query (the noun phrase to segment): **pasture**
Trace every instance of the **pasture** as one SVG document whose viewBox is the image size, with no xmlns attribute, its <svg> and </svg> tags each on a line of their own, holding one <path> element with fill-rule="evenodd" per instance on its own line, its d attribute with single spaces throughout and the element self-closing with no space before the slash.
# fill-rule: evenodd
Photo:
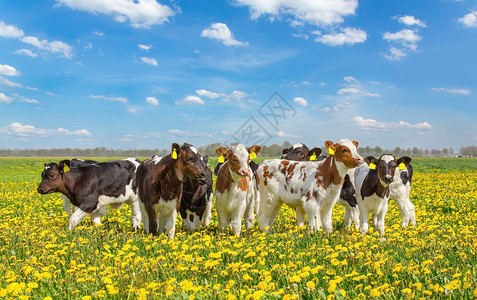
<svg viewBox="0 0 477 300">
<path fill-rule="evenodd" d="M 417 158 L 413 160 L 414 173 L 411 199 L 416 209 L 417 228 L 401 228 L 401 215 L 395 202 L 391 199 L 386 219 L 386 231 L 383 239 L 371 228 L 367 236 L 362 236 L 353 229 L 348 232 L 343 227 L 344 208 L 336 205 L 333 214 L 333 232 L 330 236 L 323 233 L 309 234 L 306 228 L 298 228 L 295 224 L 294 211 L 282 206 L 273 234 L 261 234 L 256 221 L 252 230 L 243 230 L 241 237 L 234 237 L 229 233 L 221 235 L 217 233 L 217 217 L 214 204 L 211 226 L 193 234 L 180 232 L 182 219 L 178 218 L 176 236 L 172 241 L 164 236 L 147 236 L 144 231 L 134 232 L 131 227 L 129 206 L 125 205 L 119 210 L 108 209 L 101 225 L 93 226 L 88 216 L 74 231 L 68 231 L 68 220 L 59 194 L 41 196 L 36 192 L 44 162 L 59 161 L 51 158 L 0 158 L 0 298 L 45 299 L 159 299 L 168 297 L 178 299 L 348 299 L 376 297 L 386 299 L 405 299 L 434 298 L 467 299 L 477 298 L 477 159 L 465 158 Z M 210 158 L 212 169 L 216 164 L 216 158 Z"/>
</svg>

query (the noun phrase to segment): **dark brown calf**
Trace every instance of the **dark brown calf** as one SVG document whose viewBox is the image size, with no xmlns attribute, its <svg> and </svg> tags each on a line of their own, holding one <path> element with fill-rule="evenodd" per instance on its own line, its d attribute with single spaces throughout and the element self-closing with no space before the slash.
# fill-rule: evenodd
<svg viewBox="0 0 477 300">
<path fill-rule="evenodd" d="M 137 183 L 143 222 L 145 230 L 155 235 L 164 233 L 166 230 L 168 235 L 172 240 L 175 233 L 175 222 L 177 217 L 177 213 L 180 208 L 180 200 L 182 192 L 182 182 L 189 180 L 196 180 L 202 184 L 206 184 L 206 170 L 195 147 L 184 142 L 182 147 L 176 143 L 172 143 L 172 153 L 162 158 L 155 156 L 145 161 L 139 166 L 137 174 Z"/>
</svg>

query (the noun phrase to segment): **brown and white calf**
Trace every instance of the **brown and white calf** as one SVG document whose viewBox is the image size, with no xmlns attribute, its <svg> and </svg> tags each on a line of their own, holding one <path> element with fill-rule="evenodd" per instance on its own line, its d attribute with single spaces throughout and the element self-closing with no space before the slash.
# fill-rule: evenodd
<svg viewBox="0 0 477 300">
<path fill-rule="evenodd" d="M 131 206 L 133 227 L 136 228 L 140 227 L 141 217 L 137 196 L 135 192 L 136 177 L 136 173 L 139 163 L 136 159 L 129 158 L 124 160 L 102 162 L 70 169 L 70 160 L 63 160 L 58 163 L 51 163 L 45 164 L 45 168 L 42 173 L 42 179 L 37 189 L 40 194 L 48 194 L 58 192 L 63 194 L 70 200 L 72 204 L 78 208 L 71 216 L 69 220 L 69 229 L 71 230 L 81 222 L 88 214 L 92 214 L 93 223 L 97 224 L 99 221 L 99 212 L 101 208 L 107 205 L 117 209 L 121 207 L 123 203 L 127 203 Z"/>
<path fill-rule="evenodd" d="M 180 204 L 180 213 L 182 218 L 183 230 L 192 231 L 198 230 L 200 227 L 201 220 L 203 220 L 204 227 L 210 225 L 213 196 L 213 187 L 212 172 L 208 164 L 208 156 L 200 156 L 200 160 L 204 165 L 206 172 L 206 183 L 202 184 L 195 180 L 190 180 L 183 182 L 182 194 Z"/>
<path fill-rule="evenodd" d="M 330 141 L 325 142 L 326 148 L 334 154 L 319 162 L 292 161 L 277 159 L 264 161 L 257 170 L 258 182 L 258 187 L 261 202 L 258 217 L 259 224 L 262 231 L 267 231 L 272 228 L 276 217 L 282 204 L 285 204 L 293 208 L 302 208 L 306 214 L 310 231 L 323 227 L 326 232 L 332 232 L 332 209 L 340 194 L 342 179 L 348 170 L 362 164 L 363 159 L 357 152 L 358 142 L 342 139 L 336 144 Z"/>
<path fill-rule="evenodd" d="M 409 198 L 413 171 L 411 163 L 412 158 L 404 156 L 396 160 L 396 164 L 394 172 L 394 176 L 392 181 L 389 185 L 389 198 L 395 200 L 400 210 L 402 218 L 402 227 L 407 227 L 410 223 L 416 226 L 415 215 L 415 209 Z M 356 228 L 360 228 L 360 213 L 358 207 L 355 208 L 345 204 L 350 200 L 345 201 L 346 197 L 350 198 L 354 198 L 356 194 L 354 185 L 355 177 L 355 170 L 350 170 L 345 177 L 345 183 L 343 186 L 339 202 L 337 203 L 344 202 L 345 210 L 344 225 L 347 227 L 354 223 Z M 378 223 L 376 214 L 372 216 L 374 224 Z"/>
<path fill-rule="evenodd" d="M 254 152 L 257 156 L 261 150 L 261 146 L 255 145 L 247 149 L 244 145 L 239 144 L 227 149 L 223 147 L 216 148 L 216 154 L 224 156 L 228 160 L 221 166 L 217 176 L 215 194 L 216 192 L 216 204 L 218 219 L 218 227 L 220 231 L 223 231 L 230 225 L 234 234 L 238 236 L 241 232 L 242 217 L 245 219 L 245 225 L 247 229 L 253 227 L 254 215 L 255 182 L 253 173 L 249 167 L 250 153 Z"/>
<path fill-rule="evenodd" d="M 175 232 L 175 224 L 180 205 L 182 190 L 182 182 L 189 180 L 197 180 L 202 184 L 206 184 L 206 170 L 198 152 L 194 146 L 185 143 L 181 146 L 176 143 L 172 143 L 172 153 L 164 157 L 155 156 L 142 162 L 137 171 L 137 188 L 142 215 L 142 219 L 145 231 L 154 235 L 166 233 L 171 240 L 174 236 Z"/>
</svg>

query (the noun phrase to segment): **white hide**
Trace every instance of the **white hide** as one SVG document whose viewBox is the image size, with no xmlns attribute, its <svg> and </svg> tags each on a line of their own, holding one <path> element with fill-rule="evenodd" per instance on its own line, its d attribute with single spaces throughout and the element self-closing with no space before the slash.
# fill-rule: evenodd
<svg viewBox="0 0 477 300">
<path fill-rule="evenodd" d="M 177 212 L 176 207 L 179 199 L 177 198 L 166 201 L 164 199 L 160 199 L 158 203 L 153 206 L 156 212 L 157 229 L 158 235 L 166 233 L 170 239 L 173 239 L 175 234 L 175 224 L 177 217 Z M 141 201 L 139 201 L 139 205 L 142 217 L 142 221 L 146 232 L 148 235 L 150 231 L 149 224 L 149 217 L 146 210 L 144 203 Z"/>
<path fill-rule="evenodd" d="M 401 173 L 408 173 L 407 169 L 401 170 L 397 167 L 393 179 L 393 181 L 390 185 L 390 197 L 396 201 L 401 213 L 402 219 L 402 227 L 406 227 L 410 224 L 416 225 L 415 213 L 415 209 L 409 198 L 411 187 L 410 180 L 404 185 L 401 178 Z"/>
</svg>

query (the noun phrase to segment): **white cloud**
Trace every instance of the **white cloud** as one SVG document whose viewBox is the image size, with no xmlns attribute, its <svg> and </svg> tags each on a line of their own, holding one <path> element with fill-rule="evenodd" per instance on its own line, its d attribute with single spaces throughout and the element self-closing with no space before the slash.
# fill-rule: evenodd
<svg viewBox="0 0 477 300">
<path fill-rule="evenodd" d="M 172 129 L 167 131 L 167 133 L 171 135 L 173 137 L 181 136 L 182 137 L 213 137 L 213 134 L 207 132 L 201 131 L 192 131 L 176 129 Z"/>
<path fill-rule="evenodd" d="M 381 95 L 377 93 L 372 93 L 367 91 L 363 88 L 361 83 L 359 80 L 352 76 L 346 76 L 343 78 L 346 83 L 345 82 L 345 87 L 338 90 L 337 93 L 339 95 L 353 95 L 371 97 L 381 97 Z"/>
<path fill-rule="evenodd" d="M 23 125 L 17 122 L 14 122 L 4 127 L 0 128 L 0 132 L 12 135 L 24 137 L 30 136 L 34 136 L 45 137 L 55 135 L 63 135 L 84 136 L 90 136 L 91 134 L 85 129 L 83 129 L 72 131 L 63 128 L 51 129 L 47 129 L 37 128 L 31 125 Z"/>
<path fill-rule="evenodd" d="M 432 88 L 433 91 L 442 92 L 450 93 L 454 94 L 469 95 L 470 93 L 470 91 L 466 89 L 456 89 L 438 88 Z"/>
<path fill-rule="evenodd" d="M 295 103 L 302 106 L 307 106 L 308 102 L 303 98 L 301 97 L 297 97 L 295 98 L 294 99 L 294 103 Z"/>
<path fill-rule="evenodd" d="M 414 48 L 414 46 L 418 41 L 422 39 L 422 37 L 417 34 L 416 31 L 409 29 L 401 29 L 403 30 L 394 33 L 388 32 L 384 33 L 383 38 L 388 41 L 394 41 L 399 43 L 405 46 L 410 48 Z"/>
<path fill-rule="evenodd" d="M 139 44 L 137 45 L 139 49 L 146 51 L 150 50 L 152 47 L 152 45 L 149 45 Z"/>
<path fill-rule="evenodd" d="M 394 33 L 388 32 L 384 33 L 383 38 L 389 42 L 400 44 L 403 48 L 389 47 L 390 54 L 384 54 L 385 58 L 389 60 L 399 60 L 402 58 L 407 56 L 410 51 L 417 52 L 417 42 L 423 38 L 417 34 L 417 31 L 408 29 L 403 29 Z"/>
<path fill-rule="evenodd" d="M 0 75 L 0 84 L 1 84 L 11 87 L 21 87 L 19 88 L 24 87 L 20 84 L 15 82 L 13 82 L 7 79 L 3 78 Z"/>
<path fill-rule="evenodd" d="M 11 76 L 20 76 L 21 74 L 21 72 L 16 70 L 14 67 L 8 65 L 4 65 L 0 64 L 0 75 Z"/>
<path fill-rule="evenodd" d="M 11 97 L 9 97 L 4 94 L 0 92 L 0 103 L 5 103 L 7 104 L 12 102 L 13 100 L 13 98 Z"/>
<path fill-rule="evenodd" d="M 417 19 L 413 16 L 407 15 L 399 17 L 393 17 L 397 19 L 398 19 L 399 22 L 408 26 L 411 26 L 416 25 L 422 27 L 427 27 L 425 23 L 426 22 L 420 21 L 422 20 Z"/>
<path fill-rule="evenodd" d="M 127 108 L 127 112 L 132 114 L 136 114 L 141 110 L 139 109 L 141 108 L 132 106 Z"/>
<path fill-rule="evenodd" d="M 477 27 L 477 11 L 472 11 L 472 12 L 457 20 L 461 23 L 466 27 L 470 28 L 473 27 Z"/>
<path fill-rule="evenodd" d="M 28 49 L 21 49 L 17 50 L 13 52 L 14 54 L 23 55 L 29 56 L 35 58 L 37 57 L 37 53 L 35 53 L 32 51 Z"/>
<path fill-rule="evenodd" d="M 155 66 L 157 67 L 158 65 L 157 60 L 153 58 L 142 57 L 140 58 L 142 62 L 150 65 Z"/>
<path fill-rule="evenodd" d="M 39 101 L 34 99 L 30 99 L 22 97 L 21 96 L 19 102 L 28 103 L 39 103 Z"/>
<path fill-rule="evenodd" d="M 127 103 L 128 101 L 128 99 L 124 97 L 118 97 L 112 96 L 112 95 L 108 97 L 103 95 L 90 95 L 90 98 L 97 99 L 103 99 L 109 101 L 118 102 Z"/>
<path fill-rule="evenodd" d="M 309 38 L 309 35 L 308 34 L 300 33 L 293 33 L 292 36 L 296 38 L 302 38 L 306 40 L 310 39 Z"/>
<path fill-rule="evenodd" d="M 223 43 L 224 45 L 229 46 L 247 46 L 249 42 L 241 42 L 235 39 L 232 33 L 226 24 L 222 23 L 213 23 L 212 25 L 201 32 L 201 37 L 207 37 L 205 38 L 215 39 Z"/>
<path fill-rule="evenodd" d="M 241 102 L 243 99 L 244 98 L 248 96 L 248 94 L 242 91 L 233 91 L 232 93 L 224 97 L 223 101 L 228 102 L 232 102 L 230 101 L 234 100 L 238 102 Z"/>
<path fill-rule="evenodd" d="M 196 90 L 196 92 L 199 96 L 203 96 L 207 97 L 211 99 L 215 99 L 219 97 L 223 96 L 223 94 L 219 94 L 214 92 L 203 89 L 199 89 L 201 90 Z"/>
<path fill-rule="evenodd" d="M 294 134 L 286 133 L 282 131 L 277 131 L 276 134 L 278 137 L 283 138 L 301 138 L 301 136 Z"/>
<path fill-rule="evenodd" d="M 389 49 L 389 54 L 384 54 L 385 58 L 392 61 L 401 60 L 399 59 L 403 58 L 407 56 L 407 53 L 405 49 L 399 49 L 391 46 Z"/>
<path fill-rule="evenodd" d="M 320 110 L 324 112 L 328 112 L 332 109 L 329 107 L 324 107 L 320 109 Z"/>
<path fill-rule="evenodd" d="M 248 6 L 250 10 L 251 18 L 256 19 L 263 15 L 271 15 L 271 20 L 282 18 L 284 16 L 289 16 L 295 20 L 318 26 L 325 26 L 338 24 L 343 22 L 343 17 L 350 15 L 354 15 L 358 5 L 358 0 L 336 0 L 332 2 L 328 0 L 302 0 L 298 1 L 294 0 L 235 0 L 236 5 Z"/>
<path fill-rule="evenodd" d="M 59 41 L 54 41 L 50 42 L 46 40 L 40 40 L 34 36 L 24 36 L 24 32 L 20 29 L 14 26 L 5 24 L 3 21 L 0 21 L 0 36 L 11 38 L 17 38 L 21 41 L 28 44 L 32 45 L 36 47 L 40 50 L 42 50 L 68 58 L 71 58 L 73 54 L 73 47 L 72 47 L 66 43 Z M 25 54 L 29 55 L 30 54 L 24 51 L 23 52 L 18 54 Z M 21 49 L 17 51 L 22 51 Z"/>
<path fill-rule="evenodd" d="M 319 36 L 315 38 L 315 42 L 319 42 L 331 46 L 339 46 L 347 44 L 348 45 L 352 45 L 356 43 L 362 43 L 366 41 L 367 37 L 366 32 L 360 29 L 352 28 L 348 27 L 343 29 L 343 32 L 339 33 L 321 35 L 321 32 L 317 31 L 313 32 L 314 34 L 318 34 Z"/>
<path fill-rule="evenodd" d="M 50 42 L 46 40 L 40 40 L 36 37 L 32 36 L 26 36 L 20 39 L 25 43 L 30 44 L 38 48 L 38 49 L 48 51 L 48 52 L 56 54 L 60 54 L 60 56 L 64 56 L 66 58 L 71 58 L 73 55 L 72 50 L 73 52 L 73 47 L 72 47 L 66 43 L 59 41 L 54 41 Z"/>
<path fill-rule="evenodd" d="M 98 36 L 102 36 L 101 37 L 104 35 L 103 32 L 99 32 L 95 31 L 95 32 L 92 33 Z"/>
<path fill-rule="evenodd" d="M 199 97 L 194 95 L 188 95 L 190 96 L 186 96 L 181 102 L 177 102 L 175 103 L 179 105 L 182 104 L 198 104 L 202 105 L 206 103 Z"/>
<path fill-rule="evenodd" d="M 131 26 L 139 28 L 149 28 L 154 25 L 159 25 L 165 22 L 176 13 L 170 7 L 161 4 L 155 0 L 143 0 L 139 1 L 123 0 L 108 1 L 102 0 L 56 0 L 57 4 L 67 6 L 72 9 L 89 12 L 95 14 L 104 14 L 112 16 L 116 22 L 123 22 L 130 21 Z"/>
<path fill-rule="evenodd" d="M 355 116 L 353 119 L 356 124 L 360 127 L 364 129 L 376 129 L 387 130 L 397 128 L 421 129 L 432 129 L 432 127 L 429 123 L 425 122 L 413 124 L 408 123 L 403 121 L 395 122 L 379 122 L 375 120 L 371 119 L 365 119 L 360 116 Z"/>
<path fill-rule="evenodd" d="M 23 36 L 25 34 L 24 33 L 21 29 L 16 27 L 12 25 L 8 25 L 6 24 L 2 21 L 0 21 L 0 35 L 1 37 L 12 38 L 19 38 Z"/>
<path fill-rule="evenodd" d="M 151 104 L 149 105 L 157 106 L 159 105 L 159 101 L 154 97 L 147 97 L 146 99 L 146 103 Z"/>
</svg>

